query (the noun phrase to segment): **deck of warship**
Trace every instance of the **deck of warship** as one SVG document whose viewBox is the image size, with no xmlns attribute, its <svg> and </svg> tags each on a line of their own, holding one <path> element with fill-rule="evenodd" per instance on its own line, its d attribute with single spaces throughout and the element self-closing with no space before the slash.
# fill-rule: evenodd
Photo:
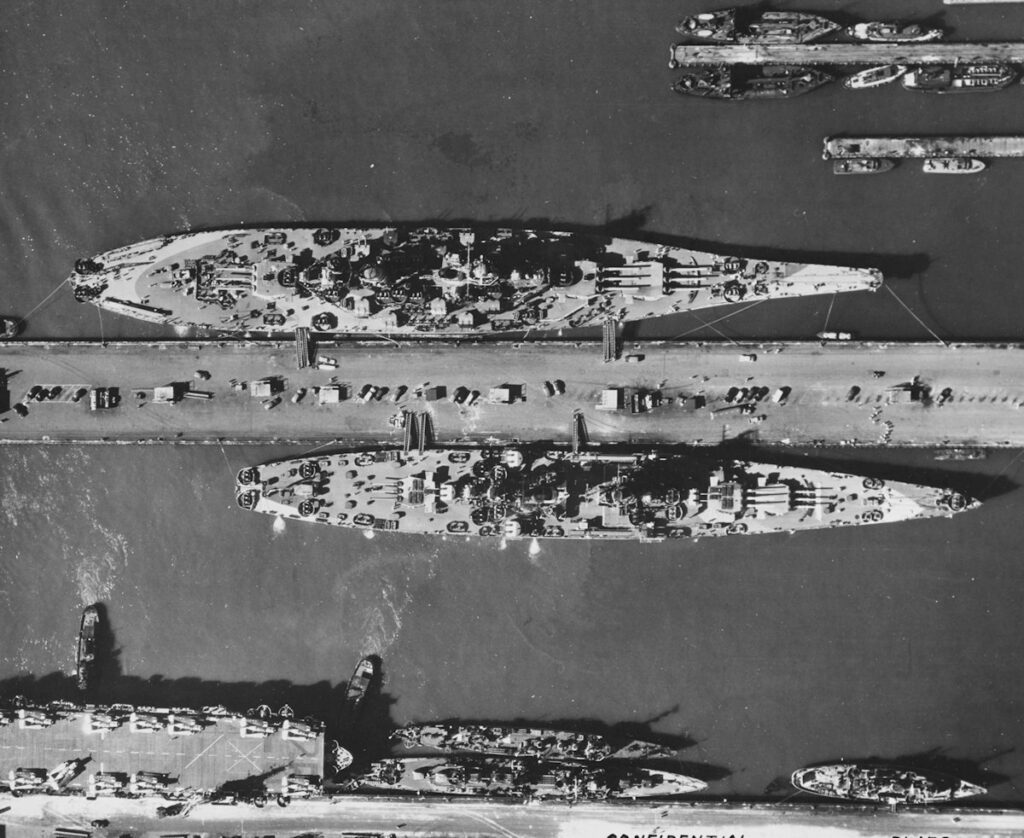
<svg viewBox="0 0 1024 838">
<path fill-rule="evenodd" d="M 758 45 L 736 44 L 676 44 L 671 47 L 670 56 L 673 66 L 686 66 L 732 64 L 755 65 L 765 64 L 874 66 L 888 64 L 904 64 L 917 65 L 951 63 L 1024 63 L 1024 42 L 973 43 L 931 42 L 927 43 L 844 43 L 764 44 Z"/>
<path fill-rule="evenodd" d="M 963 136 L 882 137 L 829 137 L 824 140 L 823 159 L 868 158 L 939 158 L 948 157 L 1015 158 L 1024 157 L 1024 136 Z"/>
<path fill-rule="evenodd" d="M 405 345 L 376 341 L 320 345 L 314 353 L 337 368 L 297 367 L 293 342 L 180 342 L 153 343 L 17 342 L 0 345 L 0 370 L 6 371 L 7 393 L 0 395 L 0 442 L 156 442 L 252 442 L 403 441 L 402 414 L 429 413 L 437 441 L 568 440 L 573 411 L 582 411 L 592 441 L 717 443 L 740 436 L 768 444 L 1024 446 L 1024 345 L 899 343 L 627 344 L 619 360 L 603 362 L 600 344 L 555 342 Z M 95 387 L 118 387 L 122 404 L 112 409 L 90 410 L 88 395 L 73 402 L 76 393 Z M 161 403 L 155 388 L 169 385 L 209 395 Z M 32 387 L 62 388 L 54 400 L 28 401 Z M 247 385 L 264 379 L 274 395 L 252 396 Z M 11 408 L 26 404 L 27 416 Z"/>
<path fill-rule="evenodd" d="M 350 796 L 328 802 L 300 802 L 287 809 L 200 805 L 186 818 L 155 820 L 151 801 L 86 801 L 79 798 L 48 799 L 44 808 L 36 797 L 10 800 L 10 810 L 0 815 L 0 826 L 6 825 L 7 838 L 51 838 L 55 834 L 88 838 L 110 838 L 127 832 L 135 836 L 184 836 L 322 835 L 326 838 L 349 836 L 485 836 L 499 838 L 530 835 L 539 838 L 594 838 L 598 836 L 639 835 L 717 838 L 766 838 L 783 835 L 789 838 L 809 838 L 826 833 L 837 838 L 891 838 L 895 836 L 955 836 L 963 838 L 1019 835 L 1024 828 L 1024 814 L 1017 810 L 948 808 L 893 812 L 887 807 L 799 803 L 755 804 L 704 802 L 599 803 L 524 805 L 515 801 L 460 800 Z M 90 828 L 89 822 L 101 818 L 110 822 L 106 828 Z"/>
</svg>

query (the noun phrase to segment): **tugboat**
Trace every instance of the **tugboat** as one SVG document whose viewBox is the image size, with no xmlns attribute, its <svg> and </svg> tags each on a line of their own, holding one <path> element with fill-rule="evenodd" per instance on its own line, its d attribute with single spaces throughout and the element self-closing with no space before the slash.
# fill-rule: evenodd
<svg viewBox="0 0 1024 838">
<path fill-rule="evenodd" d="M 863 763 L 839 763 L 801 769 L 792 774 L 792 784 L 798 789 L 823 796 L 847 800 L 873 802 L 889 805 L 925 805 L 962 799 L 987 793 L 984 787 L 935 771 L 904 768 L 885 764 Z"/>
<path fill-rule="evenodd" d="M 359 661 L 349 682 L 346 693 L 346 702 L 350 710 L 354 710 L 360 705 L 367 695 L 375 673 L 374 661 L 368 657 L 364 657 Z"/>
<path fill-rule="evenodd" d="M 933 65 L 911 69 L 900 80 L 904 89 L 943 94 L 950 93 L 989 92 L 1002 89 L 1010 85 L 1017 77 L 1017 72 L 1009 64 L 950 64 L 948 65 Z"/>
<path fill-rule="evenodd" d="M 931 174 L 973 174 L 983 171 L 986 167 L 986 163 L 982 160 L 974 158 L 946 157 L 948 158 L 926 158 L 922 164 L 922 171 Z"/>
<path fill-rule="evenodd" d="M 99 611 L 95 605 L 90 605 L 83 611 L 78 639 L 76 677 L 78 690 L 86 691 L 93 685 L 94 667 L 96 659 L 96 634 L 99 621 Z"/>
<path fill-rule="evenodd" d="M 529 759 L 466 758 L 449 759 L 413 758 L 388 759 L 373 763 L 364 773 L 350 779 L 347 790 L 356 791 L 393 792 L 398 791 L 422 794 L 493 796 L 534 800 L 563 800 L 571 802 L 617 798 L 662 797 L 694 793 L 707 787 L 701 780 L 680 774 L 622 765 L 596 767 L 587 765 L 541 761 Z"/>
<path fill-rule="evenodd" d="M 70 283 L 77 299 L 120 314 L 173 327 L 234 335 L 291 333 L 302 327 L 321 334 L 396 335 L 419 338 L 526 332 L 603 325 L 611 318 L 630 321 L 738 302 L 878 288 L 882 279 L 877 271 L 723 256 L 686 247 L 579 232 L 534 230 L 489 226 L 441 228 L 400 225 L 392 227 L 290 227 L 216 230 L 161 237 L 77 261 Z M 761 96 L 795 95 L 807 83 L 800 75 L 771 79 Z"/>
<path fill-rule="evenodd" d="M 752 10 L 740 10 L 733 8 L 714 12 L 708 12 L 685 18 L 675 27 L 678 33 L 692 39 L 716 43 L 755 44 L 781 44 L 808 43 L 838 30 L 839 25 L 821 16 L 798 12 L 780 11 L 765 11 L 759 14 Z"/>
<path fill-rule="evenodd" d="M 406 748 L 426 748 L 452 753 L 473 753 L 512 757 L 533 757 L 551 761 L 570 760 L 599 761 L 607 759 L 657 759 L 674 757 L 675 750 L 636 739 L 617 747 L 600 735 L 549 729 L 439 723 L 409 726 L 396 730 L 390 738 L 402 742 Z"/>
<path fill-rule="evenodd" d="M 283 460 L 241 470 L 237 475 L 236 500 L 240 508 L 287 518 L 371 531 L 492 537 L 615 540 L 652 540 L 781 532 L 898 521 L 924 517 L 947 517 L 978 505 L 973 499 L 952 490 L 792 466 L 725 460 L 704 453 L 667 446 L 642 449 L 616 448 L 580 452 L 525 444 L 510 447 L 429 448 L 420 452 L 383 449 Z"/>
<path fill-rule="evenodd" d="M 892 170 L 895 166 L 895 161 L 887 158 L 845 158 L 833 160 L 833 173 L 839 175 L 874 174 L 882 173 Z"/>
<path fill-rule="evenodd" d="M 816 68 L 793 66 L 782 66 L 744 67 L 720 65 L 708 68 L 691 68 L 673 85 L 673 90 L 680 94 L 720 100 L 788 99 L 804 94 L 833 81 L 834 77 Z"/>
<path fill-rule="evenodd" d="M 15 318 L 5 317 L 0 317 L 0 340 L 8 340 L 15 337 L 20 330 L 21 322 Z"/>
<path fill-rule="evenodd" d="M 869 22 L 856 24 L 845 29 L 845 33 L 851 38 L 862 41 L 892 43 L 910 43 L 929 42 L 941 39 L 944 34 L 943 30 L 938 28 L 927 29 L 917 24 L 901 25 L 895 22 Z"/>
<path fill-rule="evenodd" d="M 865 69 L 850 76 L 843 80 L 844 87 L 855 90 L 870 89 L 888 84 L 896 80 L 906 73 L 908 66 L 899 64 L 891 64 Z"/>
</svg>

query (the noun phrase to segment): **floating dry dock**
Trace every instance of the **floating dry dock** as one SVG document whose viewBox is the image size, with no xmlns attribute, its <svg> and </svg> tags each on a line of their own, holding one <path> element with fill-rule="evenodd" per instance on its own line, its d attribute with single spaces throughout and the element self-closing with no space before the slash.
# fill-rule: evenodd
<svg viewBox="0 0 1024 838">
<path fill-rule="evenodd" d="M 674 44 L 670 50 L 670 67 L 730 64 L 753 65 L 871 65 L 898 64 L 919 65 L 953 63 L 983 64 L 1000 63 L 1024 63 L 1024 42 L 974 43 L 933 42 L 929 43 L 828 43 L 749 45 L 725 44 Z"/>
<path fill-rule="evenodd" d="M 620 360 L 604 363 L 600 344 L 556 342 L 404 345 L 380 342 L 353 342 L 314 349 L 319 364 L 297 370 L 294 342 L 208 342 L 142 343 L 0 343 L 0 369 L 7 370 L 7 409 L 0 414 L 0 439 L 9 442 L 276 442 L 403 442 L 407 417 L 428 414 L 438 442 L 532 439 L 568 440 L 572 412 L 581 410 L 594 442 L 683 442 L 711 444 L 742 435 L 767 443 L 890 445 L 1024 445 L 1024 345 L 894 343 L 628 344 Z M 88 394 L 74 401 L 78 392 L 101 387 L 119 389 L 120 406 L 91 411 Z M 53 400 L 29 401 L 32 388 L 61 389 Z M 26 404 L 25 417 L 12 407 Z"/>
<path fill-rule="evenodd" d="M 1010 158 L 1024 157 L 1024 136 L 959 136 L 905 137 L 893 136 L 889 137 L 827 137 L 824 142 L 823 158 L 827 160 L 850 158 Z"/>
</svg>

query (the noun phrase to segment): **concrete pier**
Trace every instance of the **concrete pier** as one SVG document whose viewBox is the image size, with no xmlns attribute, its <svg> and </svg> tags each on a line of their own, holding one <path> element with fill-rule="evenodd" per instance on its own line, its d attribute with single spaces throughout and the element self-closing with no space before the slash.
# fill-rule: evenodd
<svg viewBox="0 0 1024 838">
<path fill-rule="evenodd" d="M 102 838 L 128 832 L 138 836 L 237 835 L 272 834 L 278 835 L 321 834 L 328 838 L 355 838 L 359 836 L 468 836 L 498 838 L 529 835 L 538 838 L 602 838 L 613 835 L 640 835 L 766 838 L 815 838 L 824 834 L 838 838 L 891 838 L 895 836 L 952 836 L 970 838 L 1019 835 L 1024 828 L 1024 814 L 1015 810 L 983 808 L 939 808 L 894 812 L 883 806 L 836 805 L 825 801 L 781 803 L 731 803 L 689 800 L 525 805 L 518 801 L 381 796 L 375 797 L 346 796 L 323 802 L 295 802 L 285 810 L 274 806 L 259 810 L 246 805 L 232 806 L 199 805 L 188 816 L 157 821 L 154 801 L 37 797 L 0 800 L 9 810 L 0 814 L 0 827 L 6 826 L 8 838 L 52 838 L 56 827 L 74 828 L 72 834 Z M 111 824 L 90 833 L 88 823 L 100 817 Z"/>
<path fill-rule="evenodd" d="M 872 66 L 890 64 L 922 65 L 948 63 L 1024 63 L 1024 42 L 971 43 L 931 42 L 927 43 L 826 43 L 751 45 L 731 44 L 675 44 L 670 49 L 670 67 L 729 64 L 762 65 L 827 65 Z"/>
<path fill-rule="evenodd" d="M 1024 136 L 949 136 L 927 137 L 829 137 L 824 140 L 823 159 L 864 158 L 941 158 L 946 157 L 1015 158 L 1024 157 Z"/>
<path fill-rule="evenodd" d="M 531 439 L 570 440 L 573 411 L 582 411 L 592 441 L 715 443 L 740 436 L 768 444 L 937 445 L 1024 446 L 1024 345 L 835 343 L 812 342 L 775 344 L 626 343 L 619 360 L 605 363 L 600 343 L 451 344 L 403 345 L 380 342 L 352 342 L 315 349 L 316 365 L 298 370 L 293 342 L 168 342 L 151 343 L 15 342 L 0 345 L 0 368 L 6 372 L 8 409 L 0 415 L 0 442 L 183 443 L 376 441 L 403 444 L 402 413 L 430 415 L 438 442 Z M 118 387 L 120 406 L 91 411 L 89 395 L 73 400 L 81 390 Z M 524 398 L 510 403 L 487 399 L 492 388 L 521 387 Z M 31 388 L 62 389 L 53 400 L 30 401 Z M 191 389 L 210 397 L 181 397 Z M 173 402 L 153 398 L 176 391 Z"/>
</svg>

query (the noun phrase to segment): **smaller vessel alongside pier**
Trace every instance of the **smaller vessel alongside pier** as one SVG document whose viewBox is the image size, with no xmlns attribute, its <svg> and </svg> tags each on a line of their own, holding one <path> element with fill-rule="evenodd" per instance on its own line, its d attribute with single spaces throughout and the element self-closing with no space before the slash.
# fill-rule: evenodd
<svg viewBox="0 0 1024 838">
<path fill-rule="evenodd" d="M 889 64 L 865 69 L 854 74 L 843 80 L 844 87 L 855 90 L 876 88 L 893 82 L 905 74 L 908 69 L 906 65 L 894 64 Z"/>
<path fill-rule="evenodd" d="M 575 802 L 623 798 L 670 797 L 698 792 L 707 787 L 703 781 L 680 774 L 625 765 L 597 766 L 527 759 L 463 758 L 403 758 L 382 760 L 372 764 L 364 773 L 351 777 L 345 790 L 379 792 L 507 797 L 529 800 L 556 800 Z"/>
<path fill-rule="evenodd" d="M 726 44 L 772 44 L 809 43 L 839 30 L 839 25 L 821 16 L 799 12 L 769 10 L 760 12 L 753 8 L 732 8 L 713 12 L 707 12 L 685 18 L 675 27 L 678 33 L 695 40 Z"/>
<path fill-rule="evenodd" d="M 8 340 L 15 337 L 20 332 L 21 321 L 10 317 L 0 317 L 0 340 Z"/>
<path fill-rule="evenodd" d="M 552 729 L 460 724 L 456 723 L 439 723 L 403 727 L 392 734 L 392 739 L 399 741 L 407 748 L 427 748 L 455 754 L 468 753 L 513 757 L 533 757 L 550 761 L 569 760 L 597 761 L 630 759 L 634 760 L 672 758 L 676 750 L 640 740 L 636 740 L 615 744 L 605 736 Z"/>
<path fill-rule="evenodd" d="M 363 657 L 358 663 L 348 683 L 346 691 L 346 700 L 349 710 L 355 710 L 365 699 L 372 684 L 376 669 L 374 662 L 370 657 Z"/>
<path fill-rule="evenodd" d="M 980 92 L 992 92 L 1003 89 L 1015 81 L 1018 75 L 1012 66 L 1005 64 L 949 64 L 918 67 L 910 69 L 901 77 L 900 82 L 904 89 L 941 94 Z"/>
<path fill-rule="evenodd" d="M 872 802 L 890 805 L 924 805 L 958 800 L 987 793 L 984 787 L 936 771 L 906 768 L 887 764 L 861 763 L 838 763 L 800 769 L 792 775 L 792 784 L 798 789 L 822 796 L 846 800 Z"/>
<path fill-rule="evenodd" d="M 879 174 L 892 170 L 895 166 L 895 161 L 883 158 L 854 158 L 850 159 L 838 159 L 833 161 L 833 173 L 839 175 Z"/>
<path fill-rule="evenodd" d="M 975 158 L 930 158 L 924 160 L 922 166 L 922 172 L 933 174 L 974 174 L 982 171 L 987 167 L 985 162 Z M 837 163 L 842 161 L 833 161 Z"/>
<path fill-rule="evenodd" d="M 919 43 L 940 40 L 944 34 L 943 30 L 938 28 L 924 28 L 917 24 L 910 24 L 902 25 L 898 23 L 877 21 L 856 24 L 845 29 L 845 34 L 856 40 L 871 42 L 894 43 Z"/>
<path fill-rule="evenodd" d="M 721 66 L 712 68 L 691 68 L 678 79 L 672 89 L 677 93 L 711 99 L 739 101 L 744 100 L 760 100 L 789 99 L 809 92 L 834 80 L 833 76 L 814 68 L 794 66 L 773 66 L 755 67 Z"/>
</svg>

